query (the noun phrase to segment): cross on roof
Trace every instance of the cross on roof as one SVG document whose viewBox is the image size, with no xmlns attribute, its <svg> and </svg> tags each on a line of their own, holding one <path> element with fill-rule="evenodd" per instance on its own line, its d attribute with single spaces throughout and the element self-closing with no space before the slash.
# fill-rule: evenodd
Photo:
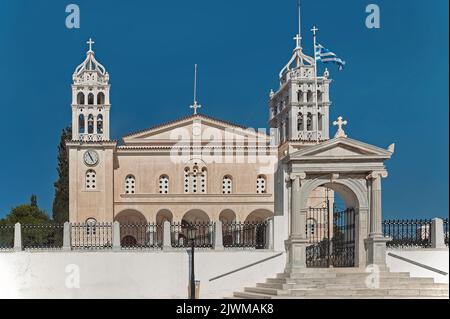
<svg viewBox="0 0 450 319">
<path fill-rule="evenodd" d="M 315 33 L 319 30 L 316 26 L 312 26 L 314 27 L 310 30 L 312 31 L 314 36 L 317 34 Z"/>
<path fill-rule="evenodd" d="M 347 137 L 343 129 L 343 126 L 348 124 L 346 120 L 343 120 L 342 116 L 339 116 L 336 122 L 335 120 L 333 123 L 334 126 L 338 126 L 338 129 L 335 135 L 335 138 L 342 137 Z"/>
<path fill-rule="evenodd" d="M 90 38 L 88 42 L 86 42 L 89 46 L 89 52 L 92 52 L 92 46 L 95 42 Z"/>
<path fill-rule="evenodd" d="M 200 106 L 202 105 L 197 104 L 196 96 L 197 94 L 197 64 L 195 64 L 194 71 L 194 100 L 193 105 L 192 105 L 189 107 L 194 109 L 194 115 L 198 114 L 197 113 L 197 109 L 202 107 Z"/>
</svg>

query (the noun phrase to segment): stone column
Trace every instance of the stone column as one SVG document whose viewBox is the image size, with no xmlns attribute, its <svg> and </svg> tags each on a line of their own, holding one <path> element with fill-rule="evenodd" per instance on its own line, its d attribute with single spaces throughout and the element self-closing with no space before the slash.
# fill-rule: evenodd
<svg viewBox="0 0 450 319">
<path fill-rule="evenodd" d="M 14 229 L 14 251 L 22 251 L 22 242 L 21 229 L 21 225 L 20 223 L 16 223 Z"/>
<path fill-rule="evenodd" d="M 307 128 L 307 115 L 308 113 L 305 107 L 303 114 L 303 132 L 305 132 L 306 134 Z M 306 136 L 305 134 L 304 136 Z"/>
<path fill-rule="evenodd" d="M 63 233 L 63 250 L 66 251 L 70 251 L 71 249 L 71 239 L 70 224 L 69 222 L 65 222 L 64 224 Z"/>
<path fill-rule="evenodd" d="M 170 222 L 166 220 L 163 225 L 163 250 L 171 250 L 172 248 L 171 241 L 171 237 Z"/>
<path fill-rule="evenodd" d="M 432 220 L 431 231 L 431 248 L 446 248 L 444 237 L 444 233 L 443 220 L 440 218 L 435 218 Z"/>
<path fill-rule="evenodd" d="M 386 243 L 392 239 L 383 236 L 382 229 L 382 212 L 381 189 L 381 178 L 387 177 L 387 171 L 374 171 L 366 178 L 369 180 L 370 190 L 370 197 L 369 228 L 370 226 L 369 237 L 365 241 L 367 253 L 367 265 L 377 265 L 382 270 L 387 270 L 386 261 Z"/>
<path fill-rule="evenodd" d="M 115 221 L 113 224 L 113 234 L 112 232 L 113 240 L 113 250 L 115 251 L 119 251 L 121 250 L 120 235 L 120 225 L 118 221 Z"/>
<path fill-rule="evenodd" d="M 222 222 L 219 220 L 215 222 L 214 229 L 214 250 L 224 250 L 223 241 L 222 226 Z"/>
<path fill-rule="evenodd" d="M 298 174 L 291 174 L 291 184 L 291 227 L 289 238 L 285 241 L 285 245 L 287 253 L 287 264 L 284 272 L 292 272 L 298 269 L 306 268 L 306 250 L 307 242 L 305 230 L 306 220 L 306 210 L 301 207 L 302 200 L 301 181 L 306 178 L 306 173 L 302 173 Z"/>
</svg>

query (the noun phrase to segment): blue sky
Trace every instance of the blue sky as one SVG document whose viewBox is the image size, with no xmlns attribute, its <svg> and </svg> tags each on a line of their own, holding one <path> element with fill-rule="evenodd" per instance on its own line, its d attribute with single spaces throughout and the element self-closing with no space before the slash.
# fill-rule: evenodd
<svg viewBox="0 0 450 319">
<path fill-rule="evenodd" d="M 194 62 L 199 64 L 199 100 L 203 106 L 202 113 L 255 128 L 266 127 L 268 91 L 278 86 L 277 74 L 289 58 L 293 48 L 297 22 L 296 1 L 228 0 L 155 1 L 133 0 L 126 1 L 94 0 L 55 1 L 49 0 L 1 0 L 0 6 L 0 107 L 2 111 L 0 171 L 0 217 L 14 206 L 28 201 L 31 194 L 36 192 L 40 206 L 50 213 L 54 194 L 53 183 L 57 179 L 56 166 L 57 147 L 61 129 L 70 123 L 71 76 L 75 68 L 85 57 L 87 39 L 92 36 L 97 59 L 105 65 L 111 77 L 111 129 L 113 138 L 118 138 L 127 133 L 189 114 L 192 100 L 192 76 Z M 449 114 L 448 73 L 448 0 L 377 0 L 381 13 L 381 29 L 367 29 L 365 25 L 367 0 L 302 0 L 303 47 L 312 55 L 311 25 L 317 24 L 319 42 L 347 60 L 347 68 L 340 73 L 332 66 L 331 119 L 341 115 L 349 122 L 346 131 L 349 137 L 383 147 L 396 142 L 396 154 L 387 164 L 390 174 L 383 182 L 383 209 L 385 217 L 419 218 L 448 215 Z M 67 29 L 65 8 L 70 3 L 79 4 L 81 12 L 81 29 Z"/>
</svg>

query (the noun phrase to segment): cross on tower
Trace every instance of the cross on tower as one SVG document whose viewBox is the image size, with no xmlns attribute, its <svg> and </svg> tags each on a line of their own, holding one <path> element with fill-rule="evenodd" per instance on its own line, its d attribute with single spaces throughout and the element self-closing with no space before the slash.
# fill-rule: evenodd
<svg viewBox="0 0 450 319">
<path fill-rule="evenodd" d="M 316 26 L 312 26 L 314 27 L 310 30 L 312 31 L 314 36 L 316 36 L 316 32 L 319 30 Z"/>
<path fill-rule="evenodd" d="M 88 42 L 87 43 L 89 46 L 89 52 L 94 52 L 92 50 L 92 46 L 95 42 L 90 38 Z"/>
<path fill-rule="evenodd" d="M 333 124 L 334 126 L 338 126 L 338 129 L 335 135 L 335 138 L 342 137 L 347 137 L 347 136 L 344 131 L 343 128 L 344 125 L 347 125 L 347 121 L 345 120 L 343 120 L 342 116 L 339 116 L 337 121 L 334 121 Z"/>
<path fill-rule="evenodd" d="M 302 36 L 301 38 L 300 34 L 298 34 L 293 38 L 296 42 L 296 48 L 300 48 L 301 46 L 301 42 Z"/>
</svg>

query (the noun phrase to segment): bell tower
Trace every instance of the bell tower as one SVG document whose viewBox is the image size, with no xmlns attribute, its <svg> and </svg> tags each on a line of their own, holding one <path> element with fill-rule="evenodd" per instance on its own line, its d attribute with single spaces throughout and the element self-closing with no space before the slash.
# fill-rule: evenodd
<svg viewBox="0 0 450 319">
<path fill-rule="evenodd" d="M 95 58 L 92 46 L 95 42 L 90 39 L 87 43 L 89 46 L 86 59 L 75 70 L 73 75 L 72 94 L 72 124 L 73 140 L 82 141 L 108 141 L 110 137 L 109 132 L 109 123 L 110 105 L 109 94 L 110 90 L 109 79 L 109 74 L 101 64 Z"/>
<path fill-rule="evenodd" d="M 288 141 L 304 143 L 308 144 L 313 143 L 319 143 L 329 139 L 329 108 L 331 104 L 329 97 L 329 86 L 331 82 L 327 68 L 321 77 L 317 75 L 317 67 L 314 58 L 304 54 L 301 42 L 300 6 L 299 9 L 299 29 L 297 34 L 294 38 L 296 45 L 293 51 L 292 57 L 279 73 L 279 79 L 280 83 L 279 88 L 276 92 L 270 91 L 269 108 L 269 127 L 275 129 L 278 144 L 283 144 Z M 318 30 L 314 27 L 311 31 L 315 32 Z"/>
</svg>

